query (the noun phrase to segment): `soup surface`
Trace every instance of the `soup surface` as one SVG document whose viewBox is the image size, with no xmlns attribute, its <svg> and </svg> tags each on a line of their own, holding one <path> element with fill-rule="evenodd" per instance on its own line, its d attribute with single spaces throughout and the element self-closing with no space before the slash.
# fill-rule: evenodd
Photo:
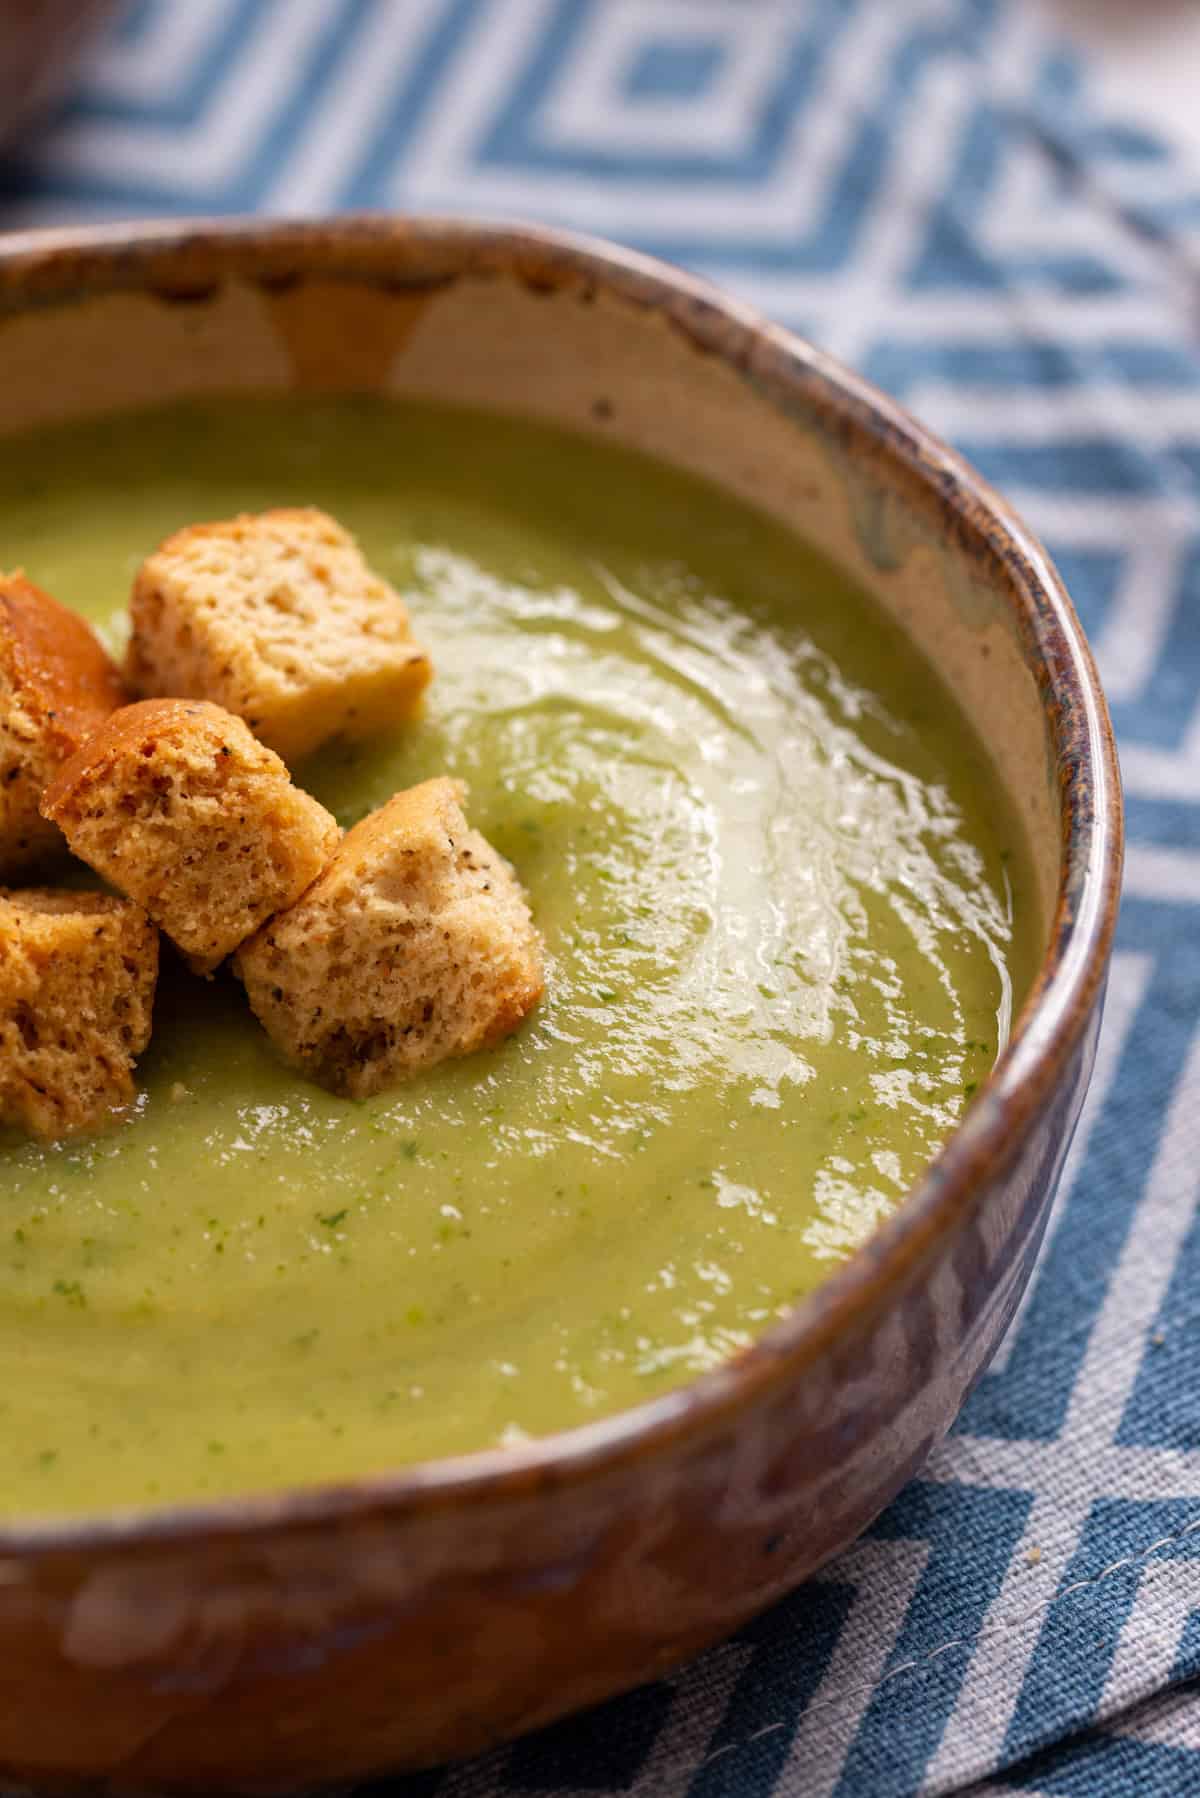
<svg viewBox="0 0 1200 1798">
<path fill-rule="evenodd" d="M 952 703 L 897 634 L 831 567 L 751 511 L 659 466 L 532 425 L 384 402 L 263 399 L 186 406 L 42 434 L 0 446 L 0 564 L 19 566 L 119 642 L 130 580 L 141 557 L 178 525 L 272 505 L 319 504 L 357 533 L 370 560 L 405 592 L 437 671 L 424 718 L 390 739 L 329 750 L 296 773 L 347 824 L 412 782 L 447 769 L 470 782 L 470 817 L 518 867 L 549 949 L 547 999 L 509 1043 L 359 1105 L 329 1096 L 280 1064 L 228 973 L 204 984 L 165 964 L 137 1115 L 103 1137 L 46 1148 L 6 1138 L 0 1148 L 0 1503 L 7 1514 L 90 1510 L 354 1475 L 574 1425 L 661 1392 L 737 1350 L 852 1251 L 900 1201 L 989 1068 L 1032 964 L 1030 890 L 1016 833 L 981 752 Z"/>
</svg>

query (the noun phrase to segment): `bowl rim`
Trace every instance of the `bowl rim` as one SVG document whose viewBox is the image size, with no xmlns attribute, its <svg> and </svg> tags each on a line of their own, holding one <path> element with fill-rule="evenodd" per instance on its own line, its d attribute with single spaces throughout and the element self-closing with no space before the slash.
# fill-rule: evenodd
<svg viewBox="0 0 1200 1798">
<path fill-rule="evenodd" d="M 272 283 L 307 278 L 395 283 L 394 260 L 425 254 L 449 259 L 448 273 L 399 283 L 434 288 L 477 274 L 508 274 L 539 290 L 581 283 L 640 308 L 658 310 L 700 350 L 717 355 L 781 413 L 793 399 L 807 415 L 822 414 L 943 508 L 965 542 L 1002 563 L 1014 613 L 1038 654 L 1038 675 L 1056 739 L 1062 845 L 1060 879 L 1049 944 L 1004 1050 L 942 1150 L 868 1242 L 738 1355 L 680 1387 L 614 1414 L 509 1447 L 491 1447 L 352 1478 L 222 1497 L 0 1523 L 0 1555 L 9 1561 L 154 1542 L 165 1546 L 327 1524 L 374 1515 L 413 1515 L 556 1493 L 707 1433 L 748 1402 L 798 1378 L 834 1339 L 887 1303 L 889 1291 L 937 1237 L 963 1223 L 991 1179 L 1008 1167 L 1069 1066 L 1102 995 L 1118 910 L 1123 850 L 1123 805 L 1111 722 L 1090 649 L 1066 591 L 1043 547 L 1010 507 L 968 463 L 894 401 L 831 357 L 699 277 L 631 249 L 577 233 L 517 221 L 434 215 L 350 214 L 315 220 L 223 218 L 146 220 L 19 231 L 0 238 L 0 313 L 81 301 L 115 289 L 202 300 L 226 278 Z"/>
</svg>

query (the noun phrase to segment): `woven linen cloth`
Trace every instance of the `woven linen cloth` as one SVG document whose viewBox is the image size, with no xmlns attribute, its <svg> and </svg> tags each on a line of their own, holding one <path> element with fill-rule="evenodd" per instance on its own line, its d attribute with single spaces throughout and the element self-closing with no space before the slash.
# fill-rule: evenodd
<svg viewBox="0 0 1200 1798">
<path fill-rule="evenodd" d="M 0 226 L 141 214 L 388 207 L 525 215 L 607 235 L 697 268 L 849 361 L 962 448 L 1044 535 L 1096 646 L 1121 742 L 1132 835 L 1126 892 L 1098 1070 L 1033 1287 L 1001 1350 L 942 1450 L 857 1545 L 776 1610 L 677 1675 L 463 1768 L 360 1788 L 407 1798 L 633 1793 L 642 1798 L 898 1798 L 961 1791 L 1125 1798 L 1200 1791 L 1200 1013 L 1200 182 L 1142 123 L 1097 114 L 1084 66 L 1034 28 L 1024 7 L 991 0 L 139 0 L 96 47 L 72 102 L 0 177 Z"/>
</svg>

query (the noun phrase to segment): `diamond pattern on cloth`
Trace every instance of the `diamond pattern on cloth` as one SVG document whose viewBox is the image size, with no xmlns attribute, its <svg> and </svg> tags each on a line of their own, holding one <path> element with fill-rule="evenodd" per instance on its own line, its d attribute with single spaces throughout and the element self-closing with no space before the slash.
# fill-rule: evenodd
<svg viewBox="0 0 1200 1798">
<path fill-rule="evenodd" d="M 0 223 L 7 227 L 144 214 L 394 207 L 527 216 L 605 234 L 695 267 L 850 362 L 953 440 L 1026 514 L 1062 568 L 1096 650 L 1118 726 L 1129 805 L 1129 877 L 1097 1074 L 1034 1282 L 998 1357 L 929 1466 L 852 1550 L 742 1635 L 666 1680 L 459 1769 L 360 1787 L 362 1798 L 508 1798 L 508 1794 L 629 1794 L 645 1798 L 910 1798 L 970 1789 L 973 1797 L 1200 1793 L 1200 1032 L 1200 352 L 1194 314 L 1200 259 L 1200 178 L 1140 123 L 1099 116 L 1089 101 L 1087 69 L 1001 0 L 201 0 L 137 0 L 96 48 L 73 99 L 23 157 L 0 167 Z"/>
</svg>

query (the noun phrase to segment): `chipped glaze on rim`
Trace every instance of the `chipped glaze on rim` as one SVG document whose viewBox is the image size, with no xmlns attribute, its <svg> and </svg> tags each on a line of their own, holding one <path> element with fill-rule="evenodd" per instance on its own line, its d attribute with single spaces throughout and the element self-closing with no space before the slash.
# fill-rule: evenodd
<svg viewBox="0 0 1200 1798">
<path fill-rule="evenodd" d="M 1117 916 L 1123 852 L 1123 817 L 1119 771 L 1108 709 L 1080 622 L 1046 552 L 1000 496 L 960 457 L 889 398 L 821 352 L 701 280 L 651 258 L 571 233 L 504 222 L 351 215 L 329 221 L 179 220 L 25 232 L 0 239 L 0 316 L 123 290 L 203 305 L 232 277 L 275 292 L 313 277 L 432 292 L 465 279 L 510 278 L 542 292 L 599 290 L 638 309 L 658 312 L 700 352 L 718 357 L 779 412 L 798 411 L 939 516 L 941 528 L 1008 588 L 1051 723 L 1060 792 L 1061 876 L 1049 945 L 1006 1048 L 964 1118 L 897 1210 L 853 1256 L 744 1351 L 686 1385 L 612 1416 L 523 1444 L 410 1465 L 391 1473 L 244 1496 L 0 1527 L 0 1555 L 10 1558 L 118 1547 L 133 1540 L 166 1546 L 388 1515 L 451 1511 L 570 1486 L 705 1433 L 751 1399 L 797 1379 L 837 1334 L 887 1304 L 890 1291 L 931 1242 L 968 1219 L 988 1181 L 1009 1167 L 1070 1065 L 1103 987 Z"/>
</svg>

